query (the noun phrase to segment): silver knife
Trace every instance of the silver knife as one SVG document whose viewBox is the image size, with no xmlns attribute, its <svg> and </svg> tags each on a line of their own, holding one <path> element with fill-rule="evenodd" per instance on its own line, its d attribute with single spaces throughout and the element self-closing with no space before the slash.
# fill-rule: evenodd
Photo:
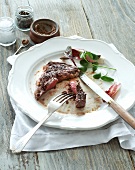
<svg viewBox="0 0 135 170">
<path fill-rule="evenodd" d="M 88 86 L 97 94 L 105 101 L 106 101 L 113 110 L 124 120 L 134 129 L 135 129 L 135 118 L 121 106 L 115 101 L 106 93 L 93 81 L 85 74 L 81 74 L 83 75 L 80 75 L 80 79 Z M 69 46 L 68 46 L 64 54 L 66 55 L 64 56 L 71 58 L 69 59 L 73 60 L 72 55 L 72 48 Z M 74 65 L 76 65 L 75 63 Z M 74 61 L 73 62 L 74 64 Z"/>
<path fill-rule="evenodd" d="M 83 73 L 80 77 L 81 80 L 88 86 L 97 94 L 105 101 L 106 101 L 113 110 L 124 120 L 134 129 L 135 129 L 135 118 L 128 112 L 115 101 L 106 93 L 93 81 L 86 75 L 84 74 Z"/>
<path fill-rule="evenodd" d="M 88 86 L 97 94 L 105 101 L 108 103 L 110 103 L 112 100 L 112 98 L 106 93 L 92 80 L 85 74 L 81 74 L 83 75 L 80 75 L 80 79 Z"/>
</svg>

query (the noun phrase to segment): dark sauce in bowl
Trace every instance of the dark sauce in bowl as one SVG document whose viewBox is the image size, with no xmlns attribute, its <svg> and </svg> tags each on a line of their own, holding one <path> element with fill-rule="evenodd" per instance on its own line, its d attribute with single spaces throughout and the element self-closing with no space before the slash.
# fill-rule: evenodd
<svg viewBox="0 0 135 170">
<path fill-rule="evenodd" d="M 41 43 L 48 39 L 58 36 L 60 36 L 60 32 L 58 24 L 54 21 L 49 19 L 39 19 L 35 21 L 31 24 L 30 31 L 30 36 L 31 40 L 35 43 Z"/>
<path fill-rule="evenodd" d="M 34 29 L 36 33 L 37 32 L 38 34 L 49 35 L 54 34 L 56 31 L 56 27 L 53 25 L 45 23 L 40 23 L 42 24 L 36 24 Z"/>
</svg>

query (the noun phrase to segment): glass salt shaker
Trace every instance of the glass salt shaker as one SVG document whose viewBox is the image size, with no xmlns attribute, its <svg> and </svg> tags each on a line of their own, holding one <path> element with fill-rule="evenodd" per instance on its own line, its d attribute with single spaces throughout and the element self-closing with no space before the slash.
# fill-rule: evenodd
<svg viewBox="0 0 135 170">
<path fill-rule="evenodd" d="M 30 6 L 21 6 L 17 8 L 15 15 L 15 22 L 18 29 L 22 31 L 26 31 L 30 30 L 31 23 L 32 23 L 34 19 L 33 18 L 33 8 Z"/>
<path fill-rule="evenodd" d="M 9 46 L 15 43 L 16 42 L 15 27 L 13 19 L 9 17 L 0 17 L 0 45 L 5 46 Z"/>
</svg>

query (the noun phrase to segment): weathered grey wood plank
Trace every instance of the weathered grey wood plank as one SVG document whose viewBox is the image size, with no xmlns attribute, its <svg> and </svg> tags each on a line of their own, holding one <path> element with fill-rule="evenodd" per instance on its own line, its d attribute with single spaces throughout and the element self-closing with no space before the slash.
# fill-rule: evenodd
<svg viewBox="0 0 135 170">
<path fill-rule="evenodd" d="M 133 151 L 129 151 L 129 154 L 134 168 L 135 170 L 135 152 Z"/>
<path fill-rule="evenodd" d="M 113 43 L 125 56 L 128 59 L 135 64 L 135 58 L 132 56 L 135 56 L 134 45 L 135 47 L 135 25 L 134 21 L 135 21 L 134 17 L 135 13 L 135 4 L 134 0 L 108 0 L 110 1 L 98 0 L 93 1 L 91 0 L 82 0 L 82 3 L 92 32 L 93 38 L 99 39 L 105 41 L 109 43 Z"/>
<path fill-rule="evenodd" d="M 46 0 L 44 3 L 44 0 L 36 1 L 29 0 L 30 4 L 33 6 L 36 16 L 35 14 L 35 19 L 42 18 L 40 17 L 48 18 L 52 19 L 58 23 L 60 27 L 60 31 L 62 36 L 70 36 L 78 34 L 79 35 L 87 38 L 91 38 L 91 35 L 85 15 L 81 5 L 81 2 L 78 0 L 77 1 L 73 0 L 58 0 Z"/>
<path fill-rule="evenodd" d="M 17 30 L 17 43 L 10 47 L 0 47 L 0 96 L 1 94 L 0 103 L 0 169 L 3 170 L 16 169 L 21 170 L 25 169 L 29 170 L 33 169 L 40 170 L 60 170 L 58 169 L 65 170 L 83 170 L 100 170 L 115 170 L 132 170 L 134 163 L 132 159 L 135 159 L 134 152 L 131 152 L 132 155 L 129 155 L 129 152 L 120 148 L 118 141 L 115 139 L 106 144 L 94 146 L 70 149 L 66 150 L 45 152 L 35 153 L 23 153 L 18 155 L 12 154 L 9 150 L 9 146 L 10 132 L 13 122 L 14 117 L 13 110 L 10 103 L 6 88 L 7 82 L 8 73 L 11 67 L 6 61 L 7 56 L 13 54 L 18 46 L 20 41 L 22 37 L 28 37 L 28 33 L 23 33 Z M 26 1 L 8 0 L 0 0 L 0 16 L 5 15 L 5 10 L 8 16 L 14 17 L 14 13 L 17 6 L 20 5 L 30 4 L 34 8 L 35 18 L 47 17 L 53 19 L 59 23 L 61 31 L 61 35 L 68 36 L 72 35 L 77 34 L 86 38 L 96 38 L 101 39 L 108 42 L 113 42 L 116 46 L 119 45 L 118 49 L 122 50 L 123 54 L 128 54 L 129 59 L 133 60 L 132 53 L 133 55 L 133 49 L 130 51 L 133 47 L 133 38 L 128 32 L 125 38 L 119 39 L 125 36 L 119 35 L 119 30 L 123 33 L 127 32 L 125 27 L 123 28 L 125 21 L 130 23 L 126 16 L 124 20 L 121 15 L 125 15 L 123 9 L 127 12 L 128 11 L 127 15 L 132 16 L 132 21 L 134 20 L 133 15 L 133 10 L 129 10 L 135 8 L 135 3 L 129 5 L 129 1 L 123 0 L 109 1 L 107 2 L 95 0 L 96 1 L 88 0 L 82 0 L 82 5 L 80 0 L 45 0 Z M 133 23 L 127 27 L 133 31 Z M 120 26 L 118 25 L 122 18 L 122 22 Z M 111 19 L 115 16 L 115 22 Z M 128 47 L 125 45 L 128 41 Z M 128 48 L 130 43 L 132 47 Z M 127 36 L 130 39 L 127 41 Z M 119 13 L 119 8 L 121 10 Z"/>
<path fill-rule="evenodd" d="M 132 164 L 132 163 L 128 154 L 128 151 L 122 150 L 119 146 L 117 140 L 113 140 L 106 145 L 106 144 L 99 145 L 95 146 L 72 149 L 54 152 L 44 153 L 38 153 L 38 156 L 41 169 L 45 169 L 52 170 L 58 169 L 65 170 L 65 169 L 70 170 L 83 170 L 81 169 L 88 170 L 110 170 L 108 169 L 115 170 L 113 169 L 122 170 L 133 169 Z M 44 160 L 45 164 L 42 164 Z M 51 164 L 49 163 L 51 160 Z"/>
</svg>

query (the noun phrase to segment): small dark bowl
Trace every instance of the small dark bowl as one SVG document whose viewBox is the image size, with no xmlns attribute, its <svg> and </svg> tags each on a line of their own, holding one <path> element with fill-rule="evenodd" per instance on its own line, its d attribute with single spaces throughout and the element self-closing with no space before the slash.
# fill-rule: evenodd
<svg viewBox="0 0 135 170">
<path fill-rule="evenodd" d="M 31 24 L 30 31 L 30 38 L 33 42 L 37 44 L 37 43 L 41 43 L 47 40 L 48 39 L 58 36 L 60 36 L 60 32 L 58 24 L 52 20 L 48 19 L 39 19 L 35 21 Z"/>
</svg>

